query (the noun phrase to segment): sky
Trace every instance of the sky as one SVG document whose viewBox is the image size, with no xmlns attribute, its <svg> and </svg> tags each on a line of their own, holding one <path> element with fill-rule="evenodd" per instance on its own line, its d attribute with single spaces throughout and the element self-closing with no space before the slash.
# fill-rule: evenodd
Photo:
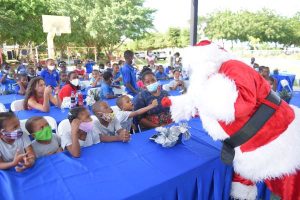
<svg viewBox="0 0 300 200">
<path fill-rule="evenodd" d="M 256 11 L 265 8 L 271 9 L 282 15 L 289 16 L 293 15 L 300 10 L 300 0 L 198 0 L 198 14 L 199 16 L 208 14 L 209 13 L 220 10 L 233 10 L 231 11 L 245 10 Z M 170 27 L 189 27 L 188 22 L 190 18 L 191 0 L 145 0 L 145 6 L 153 8 L 158 11 L 154 14 L 155 18 L 154 23 L 155 29 L 160 32 L 164 32 Z"/>
</svg>

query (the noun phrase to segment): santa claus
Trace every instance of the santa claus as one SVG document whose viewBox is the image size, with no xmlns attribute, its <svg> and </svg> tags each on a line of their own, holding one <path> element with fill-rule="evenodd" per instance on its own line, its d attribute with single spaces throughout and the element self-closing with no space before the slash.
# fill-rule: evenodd
<svg viewBox="0 0 300 200">
<path fill-rule="evenodd" d="M 204 128 L 213 139 L 223 141 L 222 160 L 227 164 L 232 163 L 235 172 L 232 183 L 231 196 L 236 199 L 255 199 L 257 194 L 256 183 L 263 180 L 272 192 L 283 199 L 300 200 L 300 109 L 289 105 L 272 92 L 269 83 L 256 71 L 233 56 L 217 45 L 208 41 L 202 41 L 195 46 L 185 49 L 183 57 L 183 67 L 190 72 L 190 83 L 186 95 L 171 97 L 171 112 L 174 121 L 188 120 L 198 112 Z"/>
</svg>

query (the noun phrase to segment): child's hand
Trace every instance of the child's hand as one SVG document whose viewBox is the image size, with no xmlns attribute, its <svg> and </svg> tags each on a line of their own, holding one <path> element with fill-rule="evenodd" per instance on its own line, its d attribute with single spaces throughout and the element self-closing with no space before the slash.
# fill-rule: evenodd
<svg viewBox="0 0 300 200">
<path fill-rule="evenodd" d="M 130 140 L 130 134 L 127 130 L 124 129 L 120 130 L 119 135 L 119 137 L 120 141 L 127 142 Z"/>
<path fill-rule="evenodd" d="M 19 150 L 17 150 L 14 157 L 13 162 L 14 166 L 18 165 L 22 160 L 23 162 L 24 156 L 25 158 L 27 154 L 26 153 L 20 154 Z"/>
<path fill-rule="evenodd" d="M 75 130 L 76 134 L 77 132 L 79 129 L 79 128 L 81 121 L 78 119 L 74 119 L 71 124 L 71 128 Z"/>
<path fill-rule="evenodd" d="M 151 104 L 151 108 L 152 106 L 153 108 L 157 106 L 158 106 L 158 102 L 157 99 L 154 99 Z"/>
<path fill-rule="evenodd" d="M 35 157 L 32 155 L 30 156 L 26 156 L 23 158 L 24 162 L 24 166 L 28 168 L 29 167 L 33 166 L 33 165 L 35 161 Z"/>
<path fill-rule="evenodd" d="M 48 95 L 52 93 L 52 89 L 51 86 L 47 86 L 44 91 L 44 93 Z"/>
</svg>

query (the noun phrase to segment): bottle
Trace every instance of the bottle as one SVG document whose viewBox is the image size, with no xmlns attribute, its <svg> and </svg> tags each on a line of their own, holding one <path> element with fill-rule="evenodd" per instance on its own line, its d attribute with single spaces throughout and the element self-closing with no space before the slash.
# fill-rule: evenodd
<svg viewBox="0 0 300 200">
<path fill-rule="evenodd" d="M 77 92 L 77 102 L 78 106 L 83 106 L 83 95 L 79 89 Z"/>
<path fill-rule="evenodd" d="M 76 99 L 75 94 L 73 90 L 71 93 L 71 102 L 70 107 L 72 108 L 76 107 L 76 101 L 75 97 Z"/>
</svg>

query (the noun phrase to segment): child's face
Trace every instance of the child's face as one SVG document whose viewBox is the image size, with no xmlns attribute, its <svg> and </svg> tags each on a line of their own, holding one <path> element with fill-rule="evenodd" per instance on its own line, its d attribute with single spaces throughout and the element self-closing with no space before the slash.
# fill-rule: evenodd
<svg viewBox="0 0 300 200">
<path fill-rule="evenodd" d="M 157 82 L 157 81 L 155 77 L 155 76 L 152 75 L 154 74 L 149 74 L 145 76 L 143 82 L 145 86 L 147 86 L 153 83 Z"/>
<path fill-rule="evenodd" d="M 34 133 L 35 133 L 42 130 L 44 128 L 50 125 L 48 123 L 46 120 L 47 119 L 41 118 L 43 119 L 36 120 L 32 125 L 32 129 L 33 133 L 31 135 L 35 138 L 35 134 Z"/>
<path fill-rule="evenodd" d="M 99 78 L 100 77 L 100 73 L 97 71 L 93 71 L 92 73 L 92 77 L 95 79 Z"/>
<path fill-rule="evenodd" d="M 66 82 L 68 79 L 68 78 L 67 74 L 61 74 L 60 78 L 62 82 Z"/>
<path fill-rule="evenodd" d="M 4 126 L 2 130 L 0 130 L 1 134 L 0 135 L 1 139 L 5 142 L 9 144 L 12 144 L 15 140 L 16 139 L 11 139 L 6 137 L 1 133 L 3 132 L 11 132 L 16 130 L 20 128 L 20 124 L 19 120 L 15 117 L 8 119 L 4 121 Z"/>
<path fill-rule="evenodd" d="M 174 78 L 178 80 L 180 77 L 180 72 L 179 71 L 175 71 L 174 74 Z"/>
<path fill-rule="evenodd" d="M 111 85 L 113 81 L 112 78 L 112 77 L 107 80 L 104 81 L 109 85 Z"/>
<path fill-rule="evenodd" d="M 21 76 L 20 81 L 23 85 L 27 86 L 28 82 L 28 78 L 26 77 L 22 77 Z"/>
<path fill-rule="evenodd" d="M 133 104 L 131 100 L 128 96 L 124 97 L 122 100 L 121 109 L 125 111 L 132 111 L 133 109 Z"/>
<path fill-rule="evenodd" d="M 119 71 L 119 66 L 118 65 L 114 65 L 113 68 L 114 73 L 118 73 Z"/>
<path fill-rule="evenodd" d="M 164 68 L 161 66 L 160 65 L 158 69 L 159 71 L 159 72 L 163 73 L 164 72 Z"/>
<path fill-rule="evenodd" d="M 82 68 L 82 64 L 77 64 L 76 68 L 81 70 Z"/>
<path fill-rule="evenodd" d="M 103 113 L 113 113 L 113 111 L 109 105 L 107 103 L 103 102 L 100 106 L 100 107 L 99 111 Z"/>
<path fill-rule="evenodd" d="M 78 79 L 78 74 L 76 73 L 72 73 L 70 76 L 70 81 L 75 80 L 73 79 Z"/>
<path fill-rule="evenodd" d="M 45 82 L 42 80 L 40 80 L 36 86 L 35 91 L 38 93 L 44 93 L 45 88 L 46 86 L 45 87 Z"/>
</svg>

